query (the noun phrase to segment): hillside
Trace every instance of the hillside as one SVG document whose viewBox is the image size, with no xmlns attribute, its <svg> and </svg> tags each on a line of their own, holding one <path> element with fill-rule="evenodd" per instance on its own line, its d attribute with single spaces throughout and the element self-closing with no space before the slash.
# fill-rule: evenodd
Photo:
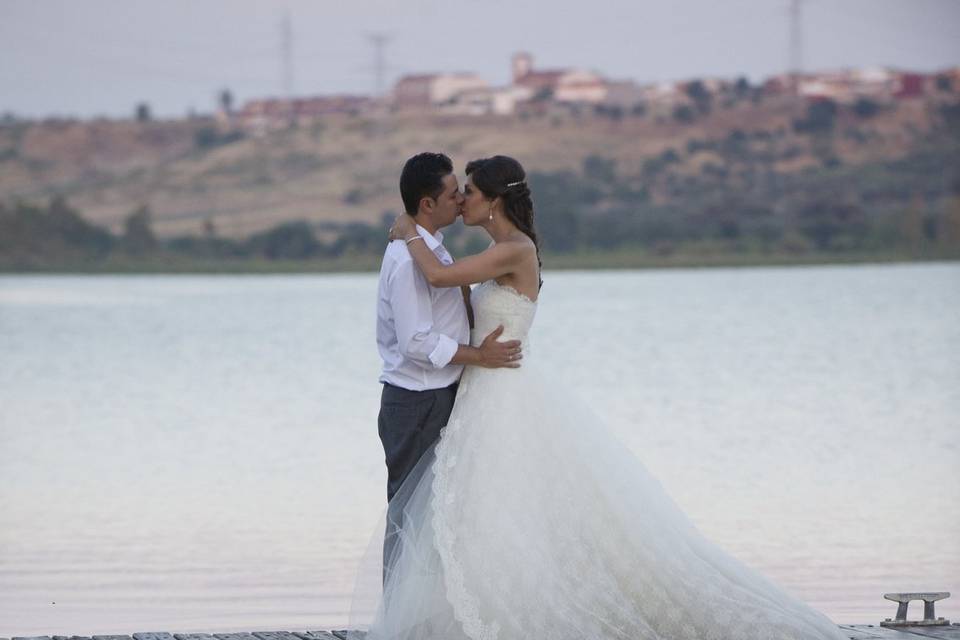
<svg viewBox="0 0 960 640">
<path fill-rule="evenodd" d="M 739 139 L 750 140 L 750 152 L 768 173 L 789 175 L 824 166 L 854 166 L 905 157 L 942 129 L 943 102 L 920 98 L 864 108 L 840 107 L 832 118 L 825 136 L 796 126 L 817 114 L 806 102 L 790 97 L 770 97 L 760 100 L 737 100 L 684 122 L 672 116 L 560 112 L 537 117 L 397 116 L 330 116 L 307 126 L 255 137 L 217 130 L 211 119 L 137 123 L 132 121 L 68 121 L 16 122 L 0 125 L 0 201 L 40 200 L 61 194 L 90 221 L 119 232 L 130 211 L 147 204 L 157 235 L 201 234 L 208 219 L 223 237 L 242 237 L 295 218 L 316 222 L 377 222 L 385 211 L 399 209 L 397 178 L 404 159 L 426 149 L 448 152 L 460 170 L 468 160 L 497 153 L 514 155 L 532 172 L 580 171 L 591 157 L 609 160 L 620 181 L 646 190 L 654 203 L 676 199 L 678 179 L 725 170 L 730 155 L 718 152 L 716 145 Z M 666 176 L 655 171 L 658 163 L 670 165 Z"/>
</svg>

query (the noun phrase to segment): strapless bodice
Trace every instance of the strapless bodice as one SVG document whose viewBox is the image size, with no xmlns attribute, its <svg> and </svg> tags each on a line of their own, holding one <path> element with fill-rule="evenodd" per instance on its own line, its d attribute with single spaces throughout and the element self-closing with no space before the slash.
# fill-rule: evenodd
<svg viewBox="0 0 960 640">
<path fill-rule="evenodd" d="M 471 299 L 474 315 L 475 327 L 471 333 L 471 345 L 478 346 L 486 336 L 500 325 L 505 328 L 499 340 L 520 340 L 525 343 L 537 309 L 537 303 L 509 286 L 499 284 L 494 280 L 488 280 L 473 289 Z"/>
</svg>

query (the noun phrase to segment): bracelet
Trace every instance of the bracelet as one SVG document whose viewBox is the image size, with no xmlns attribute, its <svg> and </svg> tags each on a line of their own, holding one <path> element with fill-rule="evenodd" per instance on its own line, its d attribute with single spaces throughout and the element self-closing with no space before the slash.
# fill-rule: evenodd
<svg viewBox="0 0 960 640">
<path fill-rule="evenodd" d="M 420 239 L 424 239 L 419 234 L 415 236 L 405 240 L 406 244 L 410 245 L 409 244 L 414 241 Z"/>
</svg>

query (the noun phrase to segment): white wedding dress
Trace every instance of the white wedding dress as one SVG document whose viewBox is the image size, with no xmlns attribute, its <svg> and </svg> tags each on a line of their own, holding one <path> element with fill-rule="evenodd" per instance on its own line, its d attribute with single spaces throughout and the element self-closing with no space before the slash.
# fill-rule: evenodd
<svg viewBox="0 0 960 640">
<path fill-rule="evenodd" d="M 358 584 L 354 609 L 376 601 L 373 621 L 352 616 L 351 627 L 369 630 L 367 640 L 602 640 L 701 640 L 846 639 L 835 624 L 706 540 L 639 461 L 604 425 L 552 381 L 548 371 L 539 370 L 525 343 L 538 305 L 510 288 L 490 280 L 474 289 L 472 299 L 475 315 L 474 344 L 502 323 L 504 339 L 524 340 L 523 366 L 517 369 L 467 368 L 462 376 L 453 412 L 434 449 L 423 456 L 391 503 L 388 513 L 397 539 L 386 565 L 384 589 L 377 566 L 376 593 Z"/>
</svg>

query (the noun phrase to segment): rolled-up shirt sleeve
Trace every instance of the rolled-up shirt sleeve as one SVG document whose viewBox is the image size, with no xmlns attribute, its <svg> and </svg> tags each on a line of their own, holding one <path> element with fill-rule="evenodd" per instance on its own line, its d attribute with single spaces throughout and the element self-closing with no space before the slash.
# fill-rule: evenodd
<svg viewBox="0 0 960 640">
<path fill-rule="evenodd" d="M 390 304 L 393 314 L 399 350 L 408 358 L 439 369 L 448 365 L 454 356 L 459 346 L 458 342 L 450 337 L 434 330 L 431 300 L 429 286 L 412 261 L 406 261 L 397 265 L 390 281 Z"/>
</svg>

